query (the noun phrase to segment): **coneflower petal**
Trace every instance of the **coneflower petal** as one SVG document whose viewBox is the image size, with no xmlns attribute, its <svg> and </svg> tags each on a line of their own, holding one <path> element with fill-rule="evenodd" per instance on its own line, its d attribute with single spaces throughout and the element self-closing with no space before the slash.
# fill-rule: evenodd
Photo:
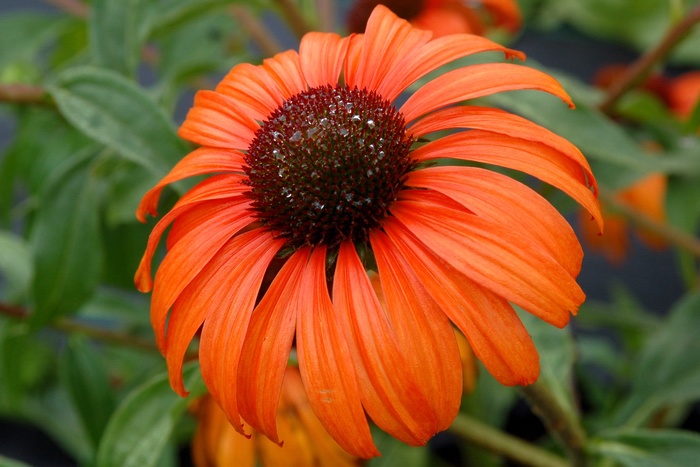
<svg viewBox="0 0 700 467">
<path fill-rule="evenodd" d="M 585 296 L 574 279 L 565 269 L 540 249 L 527 244 L 512 228 L 446 205 L 441 194 L 424 190 L 418 191 L 406 190 L 392 208 L 392 213 L 426 245 L 447 263 L 477 283 L 527 310 L 553 325 L 563 328 L 569 321 L 571 313 L 576 313 Z"/>
<path fill-rule="evenodd" d="M 209 391 L 217 400 L 237 432 L 244 433 L 241 424 L 237 389 L 239 360 L 250 318 L 265 273 L 271 261 L 282 246 L 284 242 L 261 229 L 256 229 L 239 235 L 230 240 L 222 250 L 223 257 L 215 259 L 218 270 L 212 267 L 210 279 L 201 285 L 212 298 L 206 300 L 206 318 L 202 327 L 200 342 L 199 357 L 203 379 Z M 206 295 L 199 295 L 200 301 Z"/>
<path fill-rule="evenodd" d="M 416 275 L 386 237 L 380 230 L 374 230 L 371 236 L 371 244 L 376 258 L 381 286 L 386 303 L 386 309 L 388 317 L 402 351 L 406 357 L 412 377 L 419 385 L 424 394 L 431 394 L 427 401 L 438 420 L 438 430 L 448 429 L 459 410 L 462 393 L 462 382 L 460 354 L 452 328 L 445 314 L 427 292 Z M 434 388 L 441 388 L 438 392 Z"/>
<path fill-rule="evenodd" d="M 430 409 L 426 399 L 419 386 L 413 381 L 404 356 L 400 351 L 396 338 L 352 243 L 346 240 L 340 245 L 333 286 L 333 303 L 342 321 L 358 377 L 363 404 L 368 414 L 379 427 L 408 444 L 423 445 L 437 432 L 437 419 Z"/>
<path fill-rule="evenodd" d="M 349 40 L 336 34 L 328 33 L 308 33 L 303 38 L 300 44 L 299 57 L 304 78 L 309 87 L 316 87 L 337 82 L 341 72 L 345 58 Z"/>
<path fill-rule="evenodd" d="M 350 454 L 363 458 L 376 457 L 379 453 L 372 440 L 367 420 L 361 403 L 359 390 L 347 343 L 335 310 L 329 296 L 326 281 L 326 247 L 319 247 L 314 250 L 301 279 L 300 290 L 307 292 L 299 294 L 296 342 L 300 371 L 310 403 L 316 415 L 333 438 Z"/>
<path fill-rule="evenodd" d="M 433 252 L 412 234 L 409 229 L 390 216 L 384 225 L 384 229 L 399 253 L 403 256 L 432 297 L 452 321 L 468 339 L 475 354 L 498 381 L 506 385 L 525 385 L 533 383 L 539 375 L 539 358 L 531 338 L 512 308 L 506 300 L 481 287 L 437 257 Z"/>
<path fill-rule="evenodd" d="M 428 113 L 454 103 L 506 91 L 530 89 L 544 91 L 560 98 L 572 108 L 574 103 L 556 79 L 547 74 L 535 69 L 520 65 L 504 63 L 488 63 L 469 66 L 447 72 L 435 78 L 427 83 L 410 96 L 400 109 L 408 123 Z"/>
<path fill-rule="evenodd" d="M 283 378 L 295 333 L 301 276 L 307 265 L 310 254 L 310 248 L 302 248 L 291 255 L 272 282 L 269 288 L 253 312 L 243 346 L 237 377 L 238 402 L 241 416 L 248 423 L 276 443 L 281 444 L 276 427 L 276 412 L 279 401 Z"/>
</svg>

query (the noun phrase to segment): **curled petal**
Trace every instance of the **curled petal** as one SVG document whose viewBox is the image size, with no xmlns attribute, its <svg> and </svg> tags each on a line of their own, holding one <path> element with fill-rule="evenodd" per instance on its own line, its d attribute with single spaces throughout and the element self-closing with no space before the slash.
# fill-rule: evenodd
<svg viewBox="0 0 700 467">
<path fill-rule="evenodd" d="M 450 62 L 477 53 L 493 51 L 501 51 L 509 58 L 518 58 L 524 61 L 525 55 L 521 52 L 508 49 L 490 40 L 476 35 L 466 34 L 454 34 L 434 39 L 418 48 L 411 53 L 404 56 L 394 66 L 391 72 L 391 77 L 378 85 L 378 93 L 391 102 L 411 84 L 425 75 Z"/>
<path fill-rule="evenodd" d="M 334 278 L 333 293 L 333 304 L 341 319 L 358 377 L 363 404 L 368 414 L 378 426 L 400 440 L 412 445 L 422 445 L 437 432 L 437 420 L 420 388 L 414 381 L 390 324 L 379 302 L 353 244 L 345 240 L 340 246 Z"/>
<path fill-rule="evenodd" d="M 431 296 L 467 338 L 475 354 L 498 381 L 506 385 L 524 385 L 533 383 L 539 375 L 539 358 L 531 338 L 512 308 L 505 299 L 476 284 L 437 256 L 405 227 L 393 217 L 388 217 L 383 227 L 395 248 L 411 266 L 414 272 Z"/>
<path fill-rule="evenodd" d="M 408 98 L 400 110 L 409 123 L 421 116 L 443 107 L 458 102 L 505 91 L 529 89 L 543 91 L 557 96 L 573 108 L 573 102 L 559 82 L 549 75 L 535 69 L 524 66 L 505 63 L 489 63 L 469 66 L 447 72 L 432 80 L 420 88 Z"/>
<path fill-rule="evenodd" d="M 601 232 L 603 226 L 599 203 L 595 192 L 596 186 L 594 181 L 586 170 L 577 162 L 549 146 L 544 144 L 482 130 L 473 130 L 446 136 L 423 146 L 410 153 L 416 161 L 424 161 L 442 158 L 451 158 L 493 164 L 527 173 L 562 190 L 584 207 L 597 220 Z"/>
<path fill-rule="evenodd" d="M 198 297 L 203 303 L 193 302 L 194 309 L 206 314 L 201 334 L 199 357 L 203 379 L 209 390 L 224 411 L 236 430 L 242 434 L 238 403 L 237 377 L 240 355 L 252 311 L 265 273 L 270 263 L 283 244 L 282 240 L 273 238 L 271 234 L 261 229 L 257 229 L 239 235 L 230 240 L 215 258 L 209 268 L 210 272 L 209 280 L 199 279 L 195 286 L 200 293 L 191 293 L 193 301 Z M 166 347 L 170 363 L 179 361 L 175 348 Z M 172 367 L 170 376 L 172 381 L 174 369 Z"/>
<path fill-rule="evenodd" d="M 217 148 L 238 149 L 243 150 L 247 149 L 254 137 L 255 132 L 259 127 L 258 123 L 239 105 L 239 101 L 214 91 L 202 90 L 195 95 L 194 103 L 178 132 L 178 136 L 198 144 Z"/>
<path fill-rule="evenodd" d="M 253 312 L 242 349 L 237 378 L 239 407 L 242 418 L 254 428 L 276 443 L 280 444 L 276 423 L 276 414 L 281 392 L 283 378 L 295 332 L 297 305 L 301 291 L 299 285 L 304 269 L 307 265 L 310 253 L 309 248 L 303 248 L 291 255 L 272 282 L 268 290 Z"/>
<path fill-rule="evenodd" d="M 408 186 L 431 189 L 442 193 L 457 201 L 476 215 L 488 218 L 514 230 L 534 244 L 538 244 L 542 247 L 573 276 L 578 276 L 583 256 L 583 251 L 573 230 L 564 218 L 547 200 L 525 185 L 505 175 L 485 169 L 472 167 L 450 167 L 442 166 L 411 172 L 406 182 Z"/>
<path fill-rule="evenodd" d="M 161 194 L 165 186 L 180 180 L 194 176 L 218 172 L 240 172 L 244 163 L 244 155 L 236 150 L 202 147 L 191 152 L 178 162 L 169 173 L 144 195 L 136 211 L 136 216 L 141 222 L 145 222 L 147 213 L 153 216 L 157 215 L 157 205 Z"/>
<path fill-rule="evenodd" d="M 297 324 L 297 348 L 300 370 L 311 406 L 322 424 L 335 440 L 350 454 L 360 457 L 367 458 L 379 455 L 371 437 L 366 417 L 363 410 L 352 361 L 341 326 L 328 293 L 325 270 L 326 266 L 326 247 L 316 247 L 313 252 L 308 265 L 304 270 L 300 285 Z"/>
<path fill-rule="evenodd" d="M 429 394 L 428 403 L 438 421 L 438 430 L 448 429 L 459 410 L 462 393 L 459 350 L 449 321 L 444 313 L 428 293 L 408 264 L 380 230 L 374 230 L 371 235 L 371 243 L 377 262 L 380 281 L 386 303 L 386 310 L 399 344 L 408 362 L 413 379 L 418 383 L 424 394 Z"/>
<path fill-rule="evenodd" d="M 337 83 L 343 65 L 348 44 L 348 38 L 341 38 L 338 34 L 312 32 L 305 35 L 301 40 L 299 55 L 304 77 L 309 87 L 315 87 Z"/>
</svg>

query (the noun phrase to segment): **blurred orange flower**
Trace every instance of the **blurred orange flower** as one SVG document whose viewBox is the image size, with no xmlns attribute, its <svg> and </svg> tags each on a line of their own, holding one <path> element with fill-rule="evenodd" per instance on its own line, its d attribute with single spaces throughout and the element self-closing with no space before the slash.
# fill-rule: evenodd
<svg viewBox="0 0 700 467">
<path fill-rule="evenodd" d="M 460 33 L 468 33 L 482 35 L 490 28 L 502 28 L 512 34 L 518 31 L 521 25 L 522 19 L 519 7 L 515 0 L 479 0 L 473 1 L 451 0 L 357 0 L 348 14 L 348 28 L 350 32 L 362 32 L 374 7 L 379 4 L 383 4 L 400 17 L 411 22 L 415 27 L 432 31 L 435 37 Z"/>
<path fill-rule="evenodd" d="M 666 93 L 670 109 L 681 119 L 689 118 L 691 113 L 697 104 L 700 98 L 700 71 L 690 71 L 670 80 L 668 84 Z"/>
<path fill-rule="evenodd" d="M 501 51 L 510 57 L 524 56 L 476 35 L 454 35 L 431 40 L 432 33 L 414 28 L 381 5 L 368 20 L 366 33 L 343 38 L 330 32 L 305 34 L 298 50 L 281 53 L 259 65 L 237 64 L 213 91 L 200 91 L 178 134 L 202 147 L 189 154 L 143 198 L 136 215 L 141 219 L 154 214 L 164 186 L 189 176 L 213 174 L 190 189 L 155 226 L 135 278 L 138 289 L 152 292 L 151 319 L 159 348 L 167 360 L 172 387 L 180 394 L 186 394 L 181 373 L 185 349 L 201 327 L 199 354 L 203 380 L 238 432 L 245 432 L 240 419 L 275 442 L 281 442 L 276 422 L 283 377 L 292 346 L 296 347 L 301 377 L 313 411 L 333 438 L 351 455 L 366 458 L 379 454 L 370 435 L 367 414 L 382 430 L 411 445 L 420 445 L 453 423 L 462 396 L 461 360 L 451 321 L 467 338 L 474 353 L 500 382 L 508 385 L 533 383 L 539 375 L 539 356 L 527 331 L 510 304 L 514 303 L 555 326 L 564 327 L 586 297 L 575 280 L 581 268 L 582 251 L 573 230 L 556 209 L 532 189 L 498 172 L 464 165 L 462 161 L 492 164 L 526 172 L 566 192 L 600 221 L 596 181 L 585 158 L 570 142 L 529 121 L 504 111 L 458 103 L 505 90 L 530 89 L 548 92 L 573 105 L 557 80 L 535 69 L 507 63 L 478 64 L 449 71 L 425 84 L 397 108 L 393 103 L 412 83 L 447 63 L 477 52 Z M 166 253 L 153 280 L 150 262 L 167 227 Z M 365 269 L 377 271 L 387 306 L 382 308 Z M 285 261 L 267 289 L 260 286 L 274 257 Z"/>
<path fill-rule="evenodd" d="M 313 467 L 326 465 L 336 467 L 351 467 L 361 465 L 362 461 L 349 455 L 331 438 L 315 415 L 310 405 L 297 367 L 287 367 L 283 381 L 280 401 L 277 411 L 280 434 L 286 442 L 281 447 L 255 431 L 251 431 L 251 439 L 241 436 L 230 423 L 214 398 L 208 395 L 198 400 L 194 408 L 194 412 L 198 422 L 192 445 L 192 455 L 196 467 L 237 466 L 235 467 L 276 466 Z"/>
</svg>

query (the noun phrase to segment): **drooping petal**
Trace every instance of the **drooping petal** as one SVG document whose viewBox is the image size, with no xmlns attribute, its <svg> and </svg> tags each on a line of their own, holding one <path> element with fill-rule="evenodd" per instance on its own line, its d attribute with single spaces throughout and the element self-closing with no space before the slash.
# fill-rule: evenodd
<svg viewBox="0 0 700 467">
<path fill-rule="evenodd" d="M 223 200 L 239 196 L 244 187 L 240 182 L 242 176 L 234 174 L 213 177 L 213 180 L 205 180 L 187 192 L 175 205 L 156 225 L 149 236 L 147 246 L 135 275 L 135 284 L 139 291 L 146 292 L 152 289 L 151 269 L 152 259 L 162 235 L 168 226 L 175 220 L 205 201 Z"/>
<path fill-rule="evenodd" d="M 181 238 L 165 256 L 159 267 L 155 277 L 151 303 L 151 322 L 156 335 L 156 341 L 159 348 L 163 349 L 166 318 L 168 311 L 182 291 L 204 267 L 229 239 L 250 222 L 250 215 L 247 201 L 229 202 L 215 202 L 202 203 L 197 209 L 200 220 L 197 226 Z"/>
<path fill-rule="evenodd" d="M 407 186 L 431 189 L 442 193 L 457 201 L 476 214 L 500 223 L 517 231 L 519 235 L 541 246 L 574 277 L 579 274 L 583 255 L 583 251 L 573 230 L 564 218 L 547 200 L 525 185 L 505 175 L 485 169 L 472 167 L 455 167 L 441 166 L 410 172 L 406 182 Z"/>
<path fill-rule="evenodd" d="M 244 156 L 240 151 L 226 149 L 202 147 L 195 150 L 188 154 L 175 165 L 168 174 L 144 195 L 136 211 L 136 216 L 141 222 L 145 222 L 147 213 L 153 216 L 157 216 L 157 207 L 160 196 L 165 186 L 180 180 L 194 176 L 218 172 L 240 172 L 244 163 Z"/>
<path fill-rule="evenodd" d="M 274 57 L 263 60 L 262 69 L 267 72 L 274 81 L 281 93 L 281 97 L 285 100 L 307 89 L 307 85 L 303 74 L 299 54 L 295 51 L 291 50 L 274 55 Z"/>
<path fill-rule="evenodd" d="M 376 457 L 379 453 L 372 440 L 367 421 L 361 402 L 353 365 L 341 326 L 328 293 L 326 281 L 326 249 L 322 246 L 315 248 L 301 278 L 297 317 L 297 340 L 296 344 L 301 374 L 311 406 L 321 422 L 334 439 L 350 454 L 363 458 Z"/>
<path fill-rule="evenodd" d="M 292 254 L 272 282 L 269 288 L 253 312 L 243 346 L 237 375 L 239 408 L 242 418 L 254 428 L 276 443 L 280 444 L 276 423 L 276 413 L 279 401 L 283 378 L 295 332 L 299 294 L 309 292 L 300 290 L 299 284 L 310 255 L 310 248 L 303 248 Z"/>
<path fill-rule="evenodd" d="M 410 96 L 400 109 L 408 123 L 425 114 L 454 103 L 505 91 L 529 89 L 544 91 L 560 98 L 572 108 L 573 102 L 559 82 L 549 75 L 535 69 L 524 66 L 505 63 L 488 63 L 464 67 L 444 73 L 427 83 Z"/>
<path fill-rule="evenodd" d="M 184 122 L 178 131 L 178 135 L 184 139 L 205 146 L 220 148 L 246 150 L 250 144 L 259 125 L 245 110 L 239 106 L 238 101 L 218 92 L 206 90 L 200 90 L 195 96 L 193 107 L 189 111 Z"/>
<path fill-rule="evenodd" d="M 346 240 L 341 244 L 336 265 L 333 288 L 333 304 L 341 320 L 357 374 L 363 404 L 368 414 L 380 428 L 406 443 L 413 445 L 424 445 L 437 431 L 437 420 L 419 386 L 413 380 L 390 324 L 379 302 L 353 244 Z"/>
<path fill-rule="evenodd" d="M 215 91 L 227 96 L 236 102 L 240 108 L 255 120 L 262 121 L 280 105 L 285 99 L 284 94 L 273 77 L 263 67 L 242 63 L 233 67 L 215 89 Z"/>
<path fill-rule="evenodd" d="M 403 225 L 394 218 L 388 216 L 383 227 L 395 248 L 410 266 L 422 284 L 451 320 L 468 339 L 475 354 L 498 381 L 506 385 L 524 385 L 533 383 L 539 375 L 539 357 L 529 334 L 507 301 L 486 289 L 479 286 L 438 257 Z"/>
<path fill-rule="evenodd" d="M 413 53 L 416 49 L 430 40 L 433 33 L 413 28 L 407 21 L 399 18 L 385 6 L 380 4 L 374 10 L 368 21 L 364 37 L 364 45 L 361 53 L 356 75 L 350 77 L 346 76 L 346 82 L 351 88 L 355 86 L 361 89 L 376 90 L 381 83 L 400 79 L 395 73 L 391 73 L 392 68 L 407 55 Z"/>
<path fill-rule="evenodd" d="M 417 80 L 440 67 L 455 60 L 477 53 L 493 51 L 501 51 L 509 58 L 525 59 L 525 53 L 505 48 L 499 44 L 479 36 L 468 34 L 455 34 L 434 39 L 418 48 L 410 54 L 404 56 L 401 61 L 397 62 L 391 71 L 391 77 L 378 85 L 378 93 L 391 102 L 398 97 L 400 93 Z"/>
<path fill-rule="evenodd" d="M 213 350 L 206 355 L 217 355 L 221 361 L 235 361 L 225 366 L 231 374 L 235 374 L 244 332 L 258 292 L 262 278 L 269 263 L 276 252 L 283 245 L 283 241 L 272 239 L 270 235 L 259 229 L 238 235 L 227 242 L 183 291 L 173 305 L 168 321 L 165 339 L 164 352 L 168 366 L 171 385 L 176 392 L 183 396 L 187 395 L 182 378 L 182 370 L 183 358 L 189 343 L 206 318 L 216 320 L 219 329 L 228 329 L 232 334 L 239 333 L 238 338 L 228 338 L 228 347 Z M 211 369 L 207 365 L 203 372 L 208 373 L 204 380 L 208 383 Z M 230 378 L 226 378 L 225 384 L 231 385 Z M 210 342 L 203 344 L 205 349 L 209 348 Z M 211 339 L 208 333 L 205 340 Z M 221 384 L 213 384 L 218 388 Z"/>
<path fill-rule="evenodd" d="M 372 233 L 370 238 L 373 252 L 376 258 L 381 286 L 386 303 L 386 311 L 400 347 L 406 357 L 413 378 L 419 385 L 424 394 L 429 395 L 428 404 L 437 418 L 439 431 L 446 429 L 451 425 L 459 409 L 462 394 L 460 354 L 451 325 L 445 314 L 427 292 L 416 275 L 382 232 L 376 228 Z"/>
<path fill-rule="evenodd" d="M 520 28 L 522 21 L 522 15 L 520 9 L 516 0 L 481 0 L 482 5 L 494 16 L 494 22 L 498 27 L 502 27 L 511 33 L 515 33 Z"/>
<path fill-rule="evenodd" d="M 439 110 L 418 120 L 409 129 L 416 139 L 432 132 L 458 128 L 483 130 L 525 140 L 544 144 L 558 151 L 563 155 L 578 163 L 586 172 L 594 193 L 597 193 L 597 186 L 588 162 L 578 149 L 566 139 L 537 124 L 519 116 L 499 109 L 473 106 L 458 106 Z"/>
<path fill-rule="evenodd" d="M 411 154 L 416 161 L 424 161 L 442 158 L 451 158 L 498 165 L 527 173 L 565 192 L 585 208 L 598 222 L 600 231 L 602 231 L 602 217 L 598 200 L 595 193 L 589 187 L 595 183 L 580 164 L 547 145 L 491 132 L 479 130 L 470 130 L 438 139 L 415 150 Z"/>
<path fill-rule="evenodd" d="M 307 34 L 302 38 L 300 46 L 299 54 L 303 75 L 309 87 L 316 87 L 329 84 L 333 86 L 338 83 L 338 79 L 343 65 L 348 44 L 348 38 L 342 38 L 336 34 L 328 33 L 312 32 Z"/>
<path fill-rule="evenodd" d="M 199 357 L 203 379 L 209 390 L 226 413 L 231 423 L 238 432 L 242 433 L 238 406 L 237 377 L 240 355 L 252 311 L 265 273 L 271 261 L 285 242 L 280 239 L 276 239 L 268 232 L 262 229 L 257 229 L 239 235 L 230 240 L 214 259 L 209 269 L 211 273 L 208 280 L 198 278 L 199 290 L 210 295 L 206 298 L 202 293 L 199 297 L 204 303 L 196 303 L 197 294 L 192 293 L 193 306 L 206 316 L 201 333 Z M 173 362 L 177 361 L 176 350 L 168 348 L 168 354 Z"/>
<path fill-rule="evenodd" d="M 439 257 L 473 281 L 516 304 L 553 325 L 563 327 L 568 323 L 571 313 L 576 313 L 585 296 L 572 276 L 537 245 L 528 244 L 513 230 L 491 220 L 471 214 L 448 205 L 443 196 L 428 190 L 404 190 L 400 199 L 392 205 L 392 214 L 408 228 Z"/>
</svg>

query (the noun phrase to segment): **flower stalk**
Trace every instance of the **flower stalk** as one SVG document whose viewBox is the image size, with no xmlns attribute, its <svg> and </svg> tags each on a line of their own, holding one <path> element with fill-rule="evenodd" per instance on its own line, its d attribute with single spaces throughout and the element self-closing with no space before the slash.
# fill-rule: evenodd
<svg viewBox="0 0 700 467">
<path fill-rule="evenodd" d="M 577 467 L 586 466 L 585 447 L 587 441 L 586 433 L 573 413 L 565 409 L 546 385 L 539 380 L 531 385 L 521 387 L 521 391 L 530 404 L 533 412 L 541 418 L 550 433 L 565 447 L 568 452 L 572 466 Z"/>
<path fill-rule="evenodd" d="M 4 102 L 24 104 L 28 104 L 45 105 L 49 104 L 48 95 L 43 87 L 16 83 L 10 84 L 0 84 L 0 102 Z"/>
<path fill-rule="evenodd" d="M 473 444 L 481 447 L 495 454 L 506 457 L 523 465 L 535 467 L 565 467 L 569 465 L 565 459 L 490 426 L 470 416 L 460 413 L 454 421 L 449 430 L 454 434 Z"/>
<path fill-rule="evenodd" d="M 312 31 L 314 29 L 308 23 L 295 2 L 291 0 L 275 0 L 275 2 L 279 7 L 283 16 L 296 35 L 300 37 L 307 33 Z"/>
<path fill-rule="evenodd" d="M 684 19 L 673 26 L 658 44 L 658 45 L 643 55 L 635 62 L 628 69 L 620 78 L 611 85 L 605 98 L 598 108 L 605 113 L 610 113 L 621 97 L 640 83 L 646 78 L 654 66 L 666 57 L 673 49 L 676 45 L 682 41 L 691 30 L 700 20 L 700 5 L 696 5 L 688 14 Z"/>
<path fill-rule="evenodd" d="M 274 37 L 271 31 L 251 13 L 250 8 L 243 4 L 236 4 L 230 7 L 230 11 L 232 15 L 241 25 L 245 29 L 249 36 L 259 49 L 262 55 L 267 56 L 272 56 L 282 51 L 283 47 Z"/>
</svg>

